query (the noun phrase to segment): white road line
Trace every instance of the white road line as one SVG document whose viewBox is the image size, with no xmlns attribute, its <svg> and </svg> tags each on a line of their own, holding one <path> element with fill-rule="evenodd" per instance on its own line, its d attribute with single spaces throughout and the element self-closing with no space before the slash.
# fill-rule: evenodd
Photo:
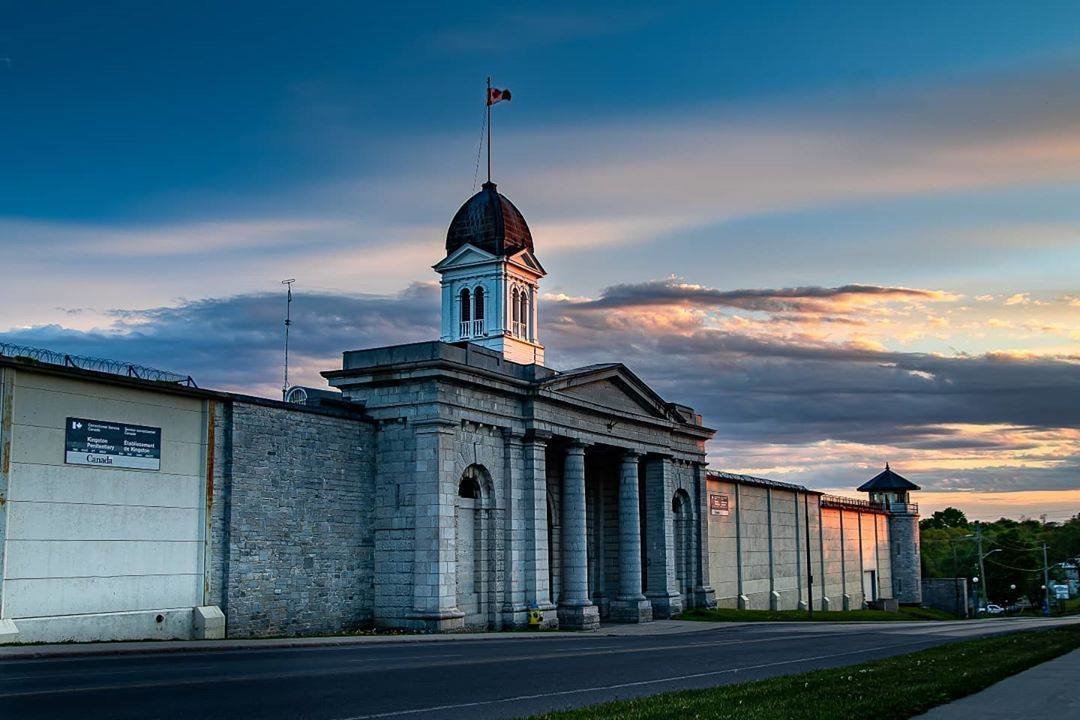
<svg viewBox="0 0 1080 720">
<path fill-rule="evenodd" d="M 570 690 L 524 695 L 507 698 L 445 705 L 340 718 L 337 720 L 373 720 L 379 718 L 394 717 L 515 702 L 643 686 L 716 676 L 785 665 L 867 653 L 878 650 L 926 644 L 931 640 L 920 640 L 912 642 L 801 658 L 729 669 L 667 677 L 658 679 L 615 684 Z"/>
</svg>

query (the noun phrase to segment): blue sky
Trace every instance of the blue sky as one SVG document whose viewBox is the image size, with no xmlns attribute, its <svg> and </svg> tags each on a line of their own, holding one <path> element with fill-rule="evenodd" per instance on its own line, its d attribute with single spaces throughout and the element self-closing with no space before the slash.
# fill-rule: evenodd
<svg viewBox="0 0 1080 720">
<path fill-rule="evenodd" d="M 277 282 L 294 275 L 310 321 L 297 327 L 301 376 L 313 383 L 343 349 L 430 337 L 435 309 L 429 286 L 450 216 L 473 189 L 485 75 L 513 91 L 514 100 L 495 109 L 495 178 L 528 218 L 550 277 L 545 282 L 548 356 L 561 366 L 614 357 L 625 360 L 672 399 L 698 404 L 721 433 L 709 452 L 714 466 L 827 487 L 847 487 L 888 455 L 939 493 L 976 493 L 990 514 L 1007 507 L 1065 513 L 1080 505 L 1078 425 L 1034 389 L 1005 410 L 985 403 L 1011 387 L 1051 388 L 1053 395 L 1080 400 L 1074 370 L 1080 350 L 1080 8 L 1074 3 L 655 3 L 584 4 L 130 3 L 9 5 L 0 33 L 0 242 L 8 270 L 0 294 L 0 339 L 118 357 L 193 373 L 204 384 L 272 394 L 277 380 Z M 894 406 L 904 421 L 873 428 L 845 398 Z M 829 388 L 838 415 L 831 419 L 793 400 L 808 384 Z M 702 291 L 772 293 L 786 299 L 764 306 Z M 627 285 L 652 299 L 619 306 L 608 288 Z M 602 323 L 588 303 L 607 297 Z M 669 372 L 671 353 L 680 353 L 682 372 Z M 850 285 L 882 290 L 835 292 Z"/>
</svg>

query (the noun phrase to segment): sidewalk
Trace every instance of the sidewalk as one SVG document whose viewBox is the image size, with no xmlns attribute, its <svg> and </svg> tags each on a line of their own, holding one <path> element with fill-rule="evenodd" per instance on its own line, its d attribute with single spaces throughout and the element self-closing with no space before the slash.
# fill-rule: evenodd
<svg viewBox="0 0 1080 720">
<path fill-rule="evenodd" d="M 597 637 L 620 637 L 666 635 L 699 632 L 717 629 L 730 623 L 706 623 L 672 620 L 660 620 L 650 623 L 618 625 L 604 625 L 598 630 L 583 632 L 559 631 L 539 631 L 380 635 L 301 637 L 244 639 L 198 640 L 130 641 L 0 646 L 0 661 L 7 659 L 31 659 L 139 653 L 221 651 L 364 645 L 376 644 L 478 641 L 502 641 L 558 639 Z"/>
<path fill-rule="evenodd" d="M 1011 720 L 1022 717 L 1045 718 L 1080 718 L 1080 649 L 1006 679 L 978 693 L 938 707 L 919 717 L 929 720 L 992 720 L 996 718 Z"/>
</svg>

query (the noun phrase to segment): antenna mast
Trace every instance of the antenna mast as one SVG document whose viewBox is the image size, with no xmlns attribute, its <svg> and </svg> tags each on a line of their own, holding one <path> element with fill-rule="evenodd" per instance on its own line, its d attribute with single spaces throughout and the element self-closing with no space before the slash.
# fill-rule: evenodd
<svg viewBox="0 0 1080 720">
<path fill-rule="evenodd" d="M 282 400 L 285 401 L 288 390 L 289 382 L 289 332 L 291 324 L 291 305 L 292 301 L 291 286 L 295 281 L 295 277 L 281 281 L 283 285 L 287 285 L 287 290 L 286 317 L 284 323 L 284 374 L 282 390 Z"/>
</svg>

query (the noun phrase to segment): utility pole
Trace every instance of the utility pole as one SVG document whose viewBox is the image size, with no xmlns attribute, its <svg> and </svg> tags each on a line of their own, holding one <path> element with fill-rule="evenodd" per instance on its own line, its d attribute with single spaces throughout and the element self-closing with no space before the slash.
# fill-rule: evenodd
<svg viewBox="0 0 1080 720">
<path fill-rule="evenodd" d="M 984 565 L 984 556 L 982 550 L 981 524 L 976 520 L 976 536 L 977 550 L 979 562 L 979 571 L 982 582 L 980 587 L 981 591 L 982 603 L 984 606 L 989 603 L 988 592 L 988 585 Z"/>
<path fill-rule="evenodd" d="M 284 323 L 285 332 L 284 339 L 284 374 L 282 392 L 282 400 L 285 401 L 287 396 L 289 380 L 288 381 L 289 363 L 289 331 L 291 324 L 291 304 L 292 300 L 291 285 L 295 282 L 295 278 L 282 280 L 282 284 L 287 286 L 287 304 L 286 317 Z"/>
<path fill-rule="evenodd" d="M 1043 585 L 1044 589 L 1044 603 L 1043 612 L 1044 616 L 1049 616 L 1050 604 L 1049 594 L 1050 590 L 1049 583 L 1047 552 L 1047 546 L 1045 542 L 1043 544 L 1043 552 L 1044 566 L 1043 571 L 1044 577 L 1044 581 Z"/>
<path fill-rule="evenodd" d="M 954 606 L 954 609 L 957 615 L 960 616 L 960 595 L 959 576 L 958 561 L 955 540 L 949 537 L 949 543 L 952 551 L 953 559 Z M 967 617 L 966 604 L 965 605 L 963 617 Z"/>
</svg>

